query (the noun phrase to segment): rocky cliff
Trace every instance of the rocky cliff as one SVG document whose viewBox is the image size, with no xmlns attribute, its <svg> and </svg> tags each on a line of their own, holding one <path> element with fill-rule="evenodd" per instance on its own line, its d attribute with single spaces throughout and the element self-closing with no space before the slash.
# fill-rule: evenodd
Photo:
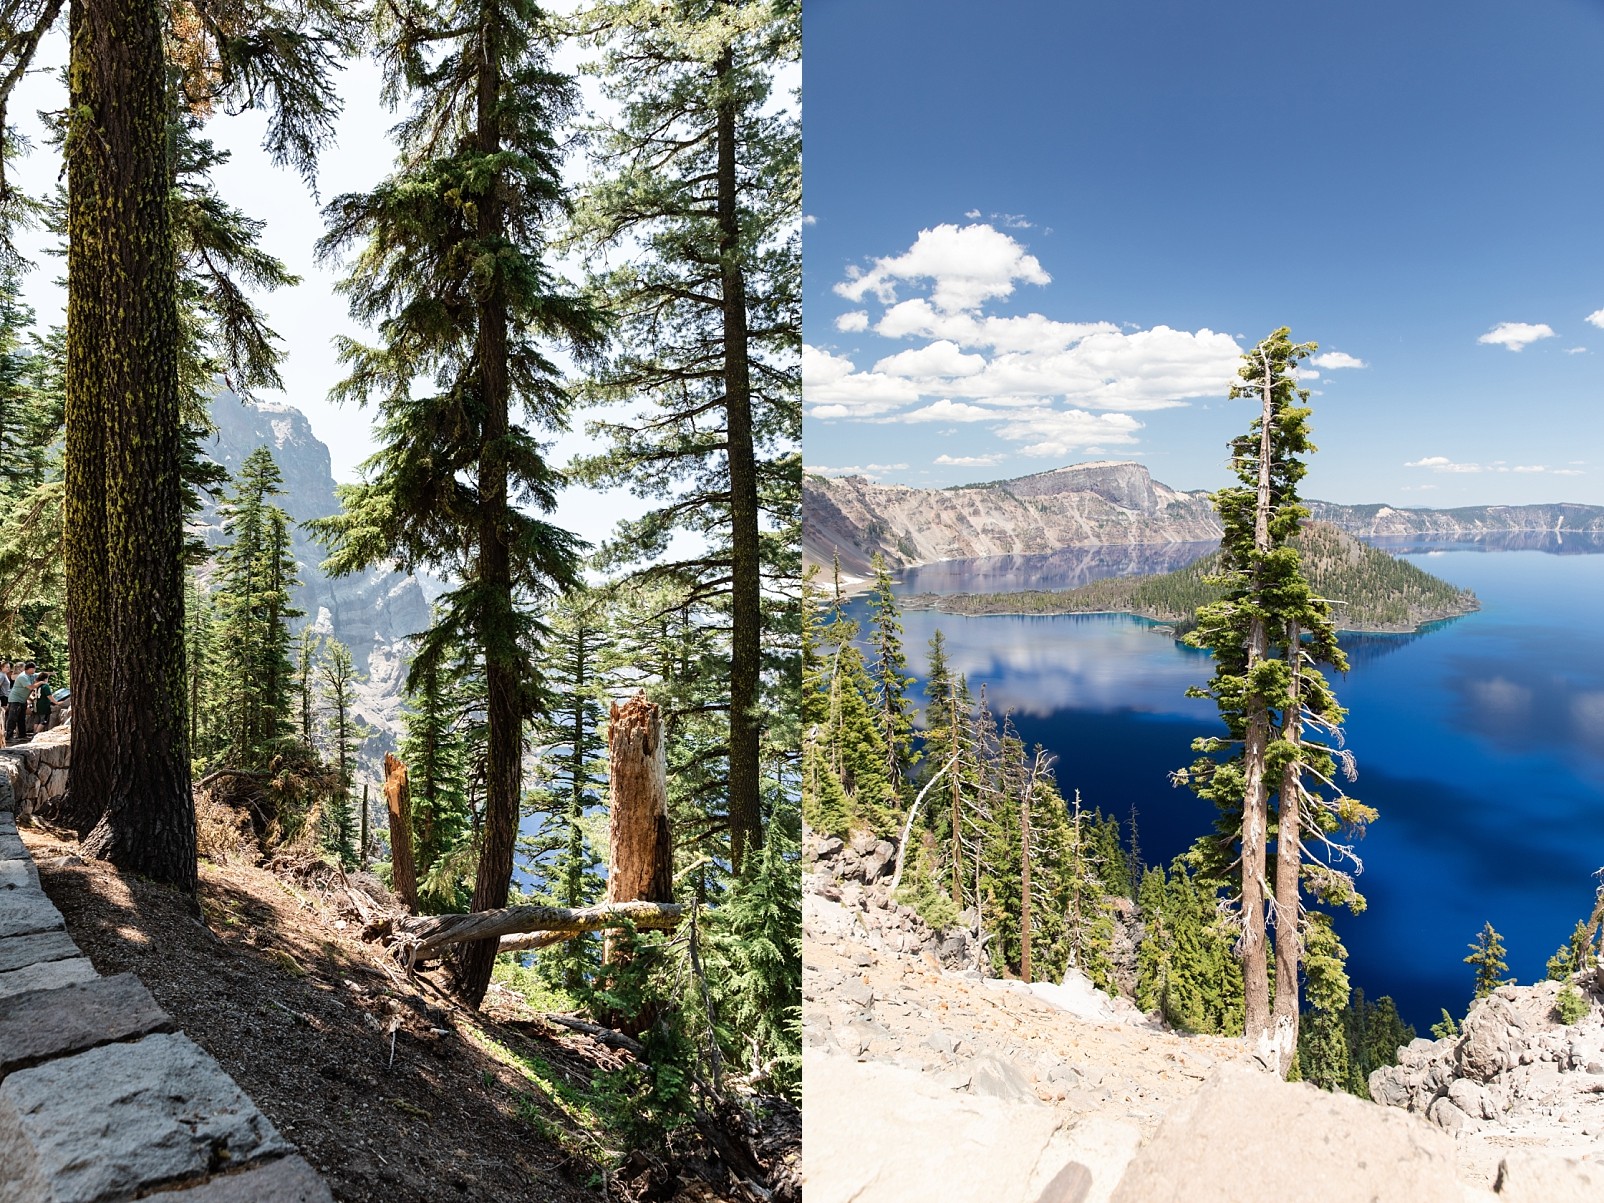
<svg viewBox="0 0 1604 1203">
<path fill-rule="evenodd" d="M 1153 480 L 1143 464 L 1104 461 L 1069 466 L 1015 479 L 937 490 L 877 484 L 863 477 L 827 478 L 811 474 L 804 478 L 804 559 L 827 568 L 838 553 L 844 572 L 862 576 L 878 550 L 892 567 L 988 556 L 1043 553 L 1076 546 L 1146 544 L 1218 540 L 1221 529 L 1206 492 L 1181 492 Z M 1312 515 L 1360 537 L 1452 536 L 1472 539 L 1525 534 L 1540 542 L 1581 534 L 1604 535 L 1604 507 L 1568 504 L 1464 507 L 1444 510 L 1406 509 L 1380 504 L 1354 506 L 1310 501 Z"/>
<path fill-rule="evenodd" d="M 325 553 L 299 525 L 293 531 L 292 549 L 299 566 L 300 585 L 292 593 L 295 606 L 305 612 L 304 620 L 350 647 L 356 667 L 368 676 L 359 689 L 358 716 L 377 730 L 364 752 L 375 759 L 393 748 L 400 731 L 398 713 L 410 638 L 429 624 L 429 603 L 419 579 L 391 570 L 375 569 L 345 578 L 330 578 L 319 568 Z M 254 449 L 269 448 L 284 478 L 284 495 L 277 500 L 296 524 L 338 511 L 328 449 L 313 433 L 304 413 L 284 403 L 247 402 L 226 389 L 215 398 L 210 411 L 218 433 L 207 449 L 211 457 L 233 473 Z M 208 505 L 197 518 L 208 543 L 215 546 L 225 541 L 215 505 Z"/>
</svg>

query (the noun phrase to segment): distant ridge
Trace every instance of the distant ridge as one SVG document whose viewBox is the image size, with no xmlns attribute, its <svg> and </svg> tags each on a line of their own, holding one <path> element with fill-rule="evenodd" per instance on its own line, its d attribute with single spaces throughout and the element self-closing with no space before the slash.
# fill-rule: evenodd
<svg viewBox="0 0 1604 1203">
<path fill-rule="evenodd" d="M 1206 491 L 1183 492 L 1153 480 L 1146 466 L 1134 462 L 1096 461 L 998 481 L 936 489 L 879 484 L 861 476 L 834 478 L 804 474 L 804 562 L 828 569 L 837 553 L 844 572 L 862 576 L 876 550 L 894 567 L 997 555 L 1045 553 L 1067 547 L 1214 541 L 1222 532 Z M 1569 504 L 1463 507 L 1441 510 L 1399 508 L 1384 504 L 1350 505 L 1310 501 L 1312 515 L 1356 536 L 1473 536 L 1504 532 L 1604 533 L 1604 507 Z"/>
</svg>

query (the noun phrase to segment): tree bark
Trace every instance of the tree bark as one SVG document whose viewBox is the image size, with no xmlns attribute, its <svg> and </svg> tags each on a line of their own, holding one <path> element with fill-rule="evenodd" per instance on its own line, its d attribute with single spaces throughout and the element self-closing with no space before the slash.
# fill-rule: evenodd
<svg viewBox="0 0 1604 1203">
<path fill-rule="evenodd" d="M 617 927 L 626 919 L 639 928 L 672 929 L 680 923 L 686 908 L 677 904 L 638 901 L 627 903 L 607 903 L 581 909 L 544 906 L 519 906 L 481 912 L 435 916 L 418 916 L 401 919 L 393 927 L 394 936 L 402 937 L 416 956 L 424 956 L 451 944 L 484 942 L 497 951 L 496 938 L 525 933 L 553 934 L 562 937 Z M 556 939 L 529 942 L 533 947 L 542 947 L 560 940 Z"/>
<path fill-rule="evenodd" d="M 751 399 L 748 320 L 741 231 L 737 204 L 738 186 L 736 144 L 737 93 L 732 45 L 726 45 L 715 64 L 719 98 L 716 113 L 717 163 L 717 204 L 721 274 L 727 454 L 729 471 L 732 569 L 731 617 L 729 799 L 732 870 L 740 876 L 748 849 L 760 849 L 763 839 L 760 799 L 761 566 L 759 501 Z"/>
<path fill-rule="evenodd" d="M 1021 980 L 1028 984 L 1032 981 L 1031 949 L 1030 945 L 1031 921 L 1030 800 L 1034 785 L 1034 771 L 1031 782 L 1021 798 L 1021 829 L 1022 887 L 1020 921 L 1021 927 Z"/>
<path fill-rule="evenodd" d="M 417 885 L 412 843 L 411 805 L 408 772 L 405 763 L 388 751 L 384 759 L 384 792 L 387 805 L 392 856 L 392 879 L 395 891 L 410 911 L 417 911 Z"/>
<path fill-rule="evenodd" d="M 667 813 L 666 759 L 661 709 L 640 694 L 621 706 L 611 706 L 608 738 L 610 758 L 610 801 L 608 903 L 643 902 L 672 903 L 672 845 Z M 621 963 L 623 953 L 610 937 L 604 947 L 604 964 Z"/>
<path fill-rule="evenodd" d="M 1275 887 L 1275 931 L 1276 981 L 1271 1028 L 1279 1076 L 1286 1077 L 1297 1047 L 1299 1020 L 1299 973 L 1302 950 L 1299 931 L 1301 847 L 1301 775 L 1296 760 L 1285 767 L 1279 787 Z M 1295 622 L 1288 624 L 1286 653 L 1291 671 L 1290 702 L 1283 717 L 1282 738 L 1296 746 L 1301 740 L 1301 663 L 1299 626 Z"/>
<path fill-rule="evenodd" d="M 87 836 L 84 851 L 193 893 L 196 882 L 195 832 L 185 715 L 181 460 L 177 356 L 176 268 L 170 228 L 166 77 L 160 6 L 139 0 L 74 0 L 71 10 L 70 102 L 67 147 L 69 249 L 64 562 L 75 709 L 73 760 L 65 811 Z"/>
<path fill-rule="evenodd" d="M 1244 1037 L 1249 1046 L 1267 1053 L 1270 1040 L 1270 1007 L 1265 912 L 1268 810 L 1266 762 L 1270 732 L 1270 716 L 1266 700 L 1249 692 L 1246 703 L 1248 710 L 1244 749 L 1244 794 L 1242 824 L 1242 932 L 1240 954 L 1244 978 Z M 1257 561 L 1270 551 L 1271 465 L 1273 421 L 1273 375 L 1266 359 L 1262 387 L 1262 414 L 1254 536 L 1256 561 L 1252 567 L 1254 596 L 1263 590 L 1262 568 Z M 1249 679 L 1268 653 L 1268 635 L 1263 617 L 1255 617 L 1250 624 L 1245 676 Z"/>
<path fill-rule="evenodd" d="M 483 838 L 471 906 L 475 912 L 504 907 L 509 894 L 521 794 L 522 722 L 521 677 L 513 596 L 509 520 L 509 432 L 508 319 L 505 287 L 496 275 L 476 301 L 478 377 L 483 416 L 478 465 L 480 516 L 478 571 L 487 599 L 480 638 L 487 683 L 487 746 Z M 502 150 L 500 95 L 503 84 L 498 30 L 494 16 L 486 14 L 478 41 L 476 144 L 479 152 L 488 157 Z M 471 1007 L 478 1008 L 488 987 L 496 953 L 494 943 L 475 942 L 461 949 L 456 970 L 456 991 Z M 503 189 L 498 175 L 478 198 L 476 235 L 481 249 L 499 248 L 507 240 Z"/>
</svg>

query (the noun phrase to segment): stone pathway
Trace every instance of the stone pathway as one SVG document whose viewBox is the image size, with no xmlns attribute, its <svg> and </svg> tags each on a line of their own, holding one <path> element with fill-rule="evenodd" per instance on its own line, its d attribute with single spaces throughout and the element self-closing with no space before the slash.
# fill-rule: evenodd
<svg viewBox="0 0 1604 1203">
<path fill-rule="evenodd" d="M 101 977 L 68 936 L 63 918 L 41 888 L 37 870 L 16 829 L 12 783 L 0 773 L 0 1203 L 106 1203 L 134 1199 L 181 1199 L 186 1203 L 333 1203 L 329 1189 L 213 1058 L 182 1033 L 132 973 Z"/>
</svg>

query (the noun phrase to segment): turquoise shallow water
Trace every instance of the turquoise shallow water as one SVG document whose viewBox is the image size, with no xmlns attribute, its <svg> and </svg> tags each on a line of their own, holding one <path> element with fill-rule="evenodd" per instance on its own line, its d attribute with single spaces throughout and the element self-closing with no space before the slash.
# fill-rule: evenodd
<svg viewBox="0 0 1604 1203">
<path fill-rule="evenodd" d="M 1523 982 L 1543 977 L 1545 961 L 1591 907 L 1596 872 L 1604 862 L 1604 543 L 1579 546 L 1573 539 L 1562 551 L 1494 551 L 1462 544 L 1410 544 L 1409 557 L 1429 571 L 1477 592 L 1484 609 L 1416 636 L 1347 636 L 1353 668 L 1335 687 L 1350 712 L 1346 732 L 1360 775 L 1349 791 L 1382 812 L 1360 847 L 1367 912 L 1339 919 L 1354 983 L 1372 997 L 1391 993 L 1407 1019 L 1424 1029 L 1444 1006 L 1461 1014 L 1471 992 L 1471 970 L 1461 962 L 1469 941 L 1487 920 L 1505 936 L 1511 973 Z M 1012 711 L 1023 735 L 1057 753 L 1060 787 L 1124 819 L 1136 807 L 1144 860 L 1167 862 L 1211 822 L 1210 809 L 1168 783 L 1169 772 L 1190 762 L 1190 739 L 1215 729 L 1212 703 L 1187 699 L 1183 691 L 1209 677 L 1208 656 L 1175 644 L 1141 620 L 1119 615 L 967 618 L 910 611 L 903 618 L 914 670 L 923 673 L 925 646 L 937 626 L 946 634 L 955 667 L 986 687 L 997 712 Z M 1017 558 L 1000 571 L 998 560 L 910 572 L 903 591 L 1031 587 L 1031 564 Z M 1123 558 L 1089 574 L 1131 571 Z"/>
</svg>

